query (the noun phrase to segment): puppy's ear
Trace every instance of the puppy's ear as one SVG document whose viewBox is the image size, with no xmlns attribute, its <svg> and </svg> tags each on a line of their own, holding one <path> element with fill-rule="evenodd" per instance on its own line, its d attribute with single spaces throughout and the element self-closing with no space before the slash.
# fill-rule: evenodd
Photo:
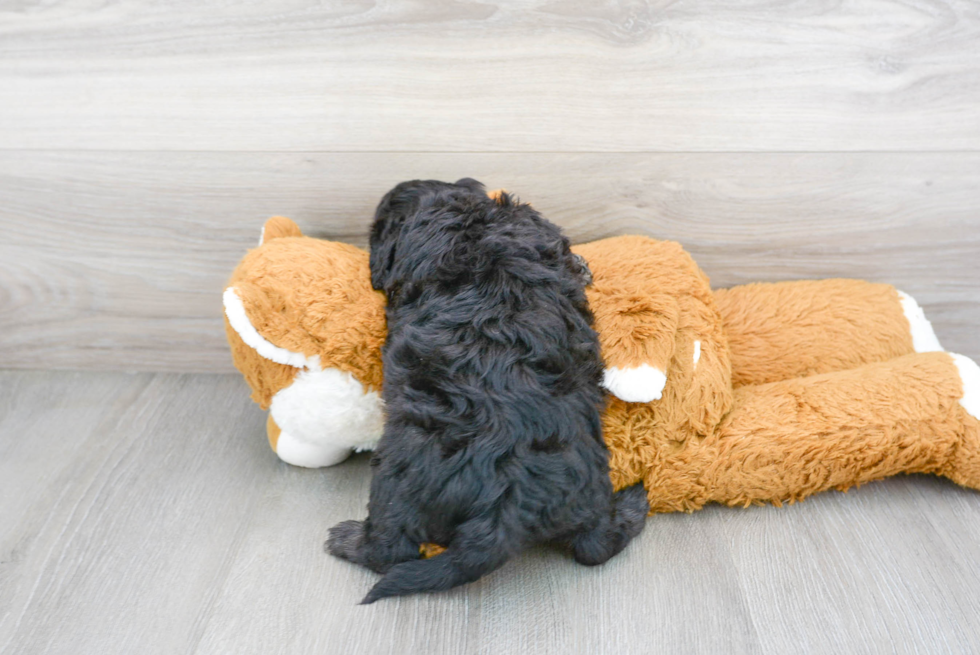
<svg viewBox="0 0 980 655">
<path fill-rule="evenodd" d="M 466 188 L 476 193 L 482 194 L 485 193 L 485 185 L 475 179 L 466 177 L 458 180 L 454 183 L 457 186 Z"/>
<path fill-rule="evenodd" d="M 375 219 L 371 232 L 369 262 L 372 288 L 384 292 L 386 282 L 394 265 L 397 236 L 392 229 L 392 224 L 396 221 L 391 217 L 383 217 Z"/>
<path fill-rule="evenodd" d="M 369 261 L 372 287 L 376 290 L 385 291 L 385 287 L 395 263 L 396 249 L 399 235 L 406 213 L 410 208 L 415 194 L 410 192 L 412 183 L 402 183 L 391 190 L 384 196 L 377 207 L 371 231 L 369 244 L 370 248 Z"/>
</svg>

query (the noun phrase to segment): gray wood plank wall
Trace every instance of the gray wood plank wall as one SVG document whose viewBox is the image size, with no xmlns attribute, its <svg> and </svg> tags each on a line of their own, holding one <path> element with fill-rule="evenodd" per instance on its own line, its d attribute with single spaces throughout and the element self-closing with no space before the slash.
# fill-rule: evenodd
<svg viewBox="0 0 980 655">
<path fill-rule="evenodd" d="M 111 3 L 80 1 L 0 5 L 0 367 L 230 372 L 219 315 L 223 281 L 270 214 L 289 214 L 311 233 L 363 245 L 373 205 L 388 187 L 405 178 L 472 176 L 517 192 L 563 226 L 575 241 L 633 232 L 682 241 L 719 286 L 762 280 L 849 276 L 894 283 L 920 299 L 946 348 L 980 358 L 980 12 L 975 2 L 883 0 L 875 3 L 573 2 L 184 3 L 173 5 L 134 0 Z"/>
</svg>

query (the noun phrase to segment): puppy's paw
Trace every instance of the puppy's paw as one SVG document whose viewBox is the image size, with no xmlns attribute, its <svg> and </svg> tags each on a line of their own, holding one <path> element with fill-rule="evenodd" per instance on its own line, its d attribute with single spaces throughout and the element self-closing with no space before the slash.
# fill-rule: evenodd
<svg viewBox="0 0 980 655">
<path fill-rule="evenodd" d="M 590 286 L 593 281 L 593 276 L 586 260 L 584 257 L 576 253 L 572 253 L 572 257 L 578 266 L 578 270 L 576 273 L 582 282 L 583 286 Z"/>
<path fill-rule="evenodd" d="M 364 533 L 364 521 L 349 520 L 339 523 L 330 529 L 328 539 L 324 545 L 325 551 L 334 556 L 354 562 L 363 541 Z"/>
<path fill-rule="evenodd" d="M 620 530 L 630 539 L 638 535 L 643 529 L 650 508 L 646 490 L 641 482 L 616 493 L 614 497 L 616 520 Z"/>
</svg>

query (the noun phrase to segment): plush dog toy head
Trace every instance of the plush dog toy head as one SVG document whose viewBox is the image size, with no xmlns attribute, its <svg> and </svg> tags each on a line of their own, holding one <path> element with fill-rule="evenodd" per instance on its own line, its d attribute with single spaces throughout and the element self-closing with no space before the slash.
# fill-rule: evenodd
<svg viewBox="0 0 980 655">
<path fill-rule="evenodd" d="M 380 436 L 383 420 L 379 393 L 382 381 L 381 346 L 384 341 L 384 295 L 371 289 L 367 253 L 351 245 L 304 237 L 295 222 L 278 216 L 266 222 L 259 247 L 249 252 L 235 270 L 224 293 L 226 329 L 235 364 L 251 386 L 253 400 L 270 411 L 268 425 L 269 443 L 283 460 L 299 466 L 324 467 L 346 458 L 352 450 L 373 445 Z"/>
</svg>

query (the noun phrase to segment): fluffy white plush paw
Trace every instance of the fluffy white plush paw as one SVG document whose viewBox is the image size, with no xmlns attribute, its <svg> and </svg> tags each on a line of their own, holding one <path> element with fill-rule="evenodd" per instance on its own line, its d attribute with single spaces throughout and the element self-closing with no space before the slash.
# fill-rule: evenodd
<svg viewBox="0 0 980 655">
<path fill-rule="evenodd" d="M 911 296 L 899 290 L 898 293 L 904 314 L 909 323 L 915 352 L 938 352 L 943 350 L 933 329 L 930 322 L 926 317 L 923 310 Z"/>
<path fill-rule="evenodd" d="M 348 373 L 332 368 L 321 370 L 303 370 L 298 373 L 293 383 L 273 396 L 270 406 L 272 418 L 282 431 L 275 450 L 283 460 L 300 466 L 313 467 L 328 466 L 342 461 L 354 450 L 372 449 L 381 436 L 384 422 L 383 404 L 378 393 L 365 390 L 358 380 Z"/>
<path fill-rule="evenodd" d="M 626 402 L 647 403 L 660 399 L 667 379 L 665 372 L 646 364 L 641 364 L 640 366 L 621 369 L 615 367 L 611 367 L 605 370 L 602 385 L 618 398 Z"/>
<path fill-rule="evenodd" d="M 284 462 L 296 466 L 310 468 L 318 468 L 332 466 L 346 460 L 354 450 L 350 448 L 339 447 L 326 444 L 313 444 L 297 438 L 290 433 L 282 431 L 277 441 L 276 453 Z"/>
<path fill-rule="evenodd" d="M 975 418 L 980 419 L 980 367 L 971 359 L 962 355 L 950 353 L 959 372 L 961 378 L 964 394 L 959 403 Z"/>
</svg>

